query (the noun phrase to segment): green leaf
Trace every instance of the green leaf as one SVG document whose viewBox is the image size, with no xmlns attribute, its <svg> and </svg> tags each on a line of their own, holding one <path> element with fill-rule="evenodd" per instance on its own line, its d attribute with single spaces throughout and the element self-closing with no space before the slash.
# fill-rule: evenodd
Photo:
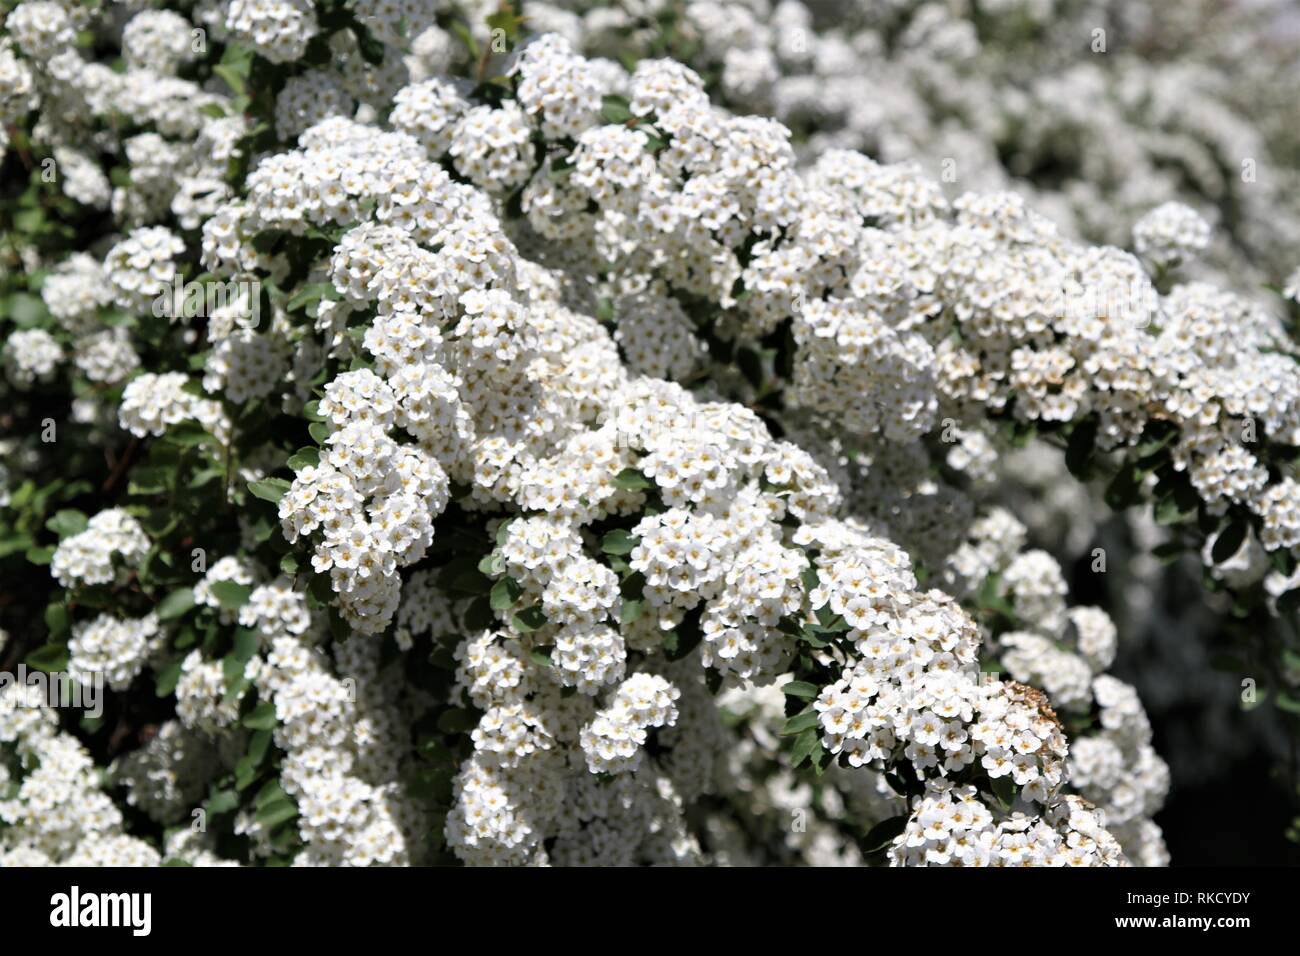
<svg viewBox="0 0 1300 956">
<path fill-rule="evenodd" d="M 1277 599 L 1276 605 L 1280 613 L 1289 615 L 1300 609 L 1300 587 L 1286 592 Z"/>
<path fill-rule="evenodd" d="M 477 727 L 479 720 L 478 715 L 472 711 L 460 708 L 450 708 L 440 715 L 437 722 L 438 729 L 444 733 L 451 734 L 461 734 L 468 733 Z"/>
<path fill-rule="evenodd" d="M 245 664 L 255 656 L 260 646 L 260 641 L 258 633 L 249 628 L 242 627 L 235 630 L 233 648 L 231 655 L 235 660 Z"/>
<path fill-rule="evenodd" d="M 214 437 L 209 432 L 196 422 L 182 422 L 168 428 L 164 436 L 166 441 L 185 448 L 196 447 L 206 442 L 215 441 Z"/>
<path fill-rule="evenodd" d="M 305 285 L 293 296 L 289 299 L 285 307 L 286 311 L 293 312 L 300 310 L 305 306 L 318 302 L 323 299 L 333 301 L 341 298 L 331 282 L 319 282 Z"/>
<path fill-rule="evenodd" d="M 133 468 L 128 486 L 129 493 L 133 495 L 146 495 L 162 493 L 168 490 L 173 473 L 172 469 L 165 466 L 147 465 Z"/>
<path fill-rule="evenodd" d="M 613 94 L 607 94 L 602 99 L 601 116 L 607 123 L 616 124 L 623 124 L 634 117 L 630 109 L 630 102 L 624 97 Z"/>
<path fill-rule="evenodd" d="M 515 629 L 524 633 L 528 633 L 539 629 L 547 623 L 547 619 L 540 604 L 536 604 L 522 610 L 513 616 L 512 622 Z"/>
<path fill-rule="evenodd" d="M 181 658 L 173 661 L 155 673 L 155 691 L 157 697 L 164 698 L 172 695 L 182 673 L 182 663 Z"/>
<path fill-rule="evenodd" d="M 269 731 L 275 728 L 277 722 L 276 717 L 276 710 L 274 704 L 268 701 L 260 703 L 242 719 L 243 726 L 250 729 L 260 731 Z"/>
<path fill-rule="evenodd" d="M 1010 773 L 996 778 L 990 778 L 990 786 L 992 791 L 1004 808 L 1009 810 L 1015 802 L 1018 790 L 1013 778 Z"/>
<path fill-rule="evenodd" d="M 250 686 L 250 682 L 246 675 L 246 663 L 231 655 L 221 659 L 222 663 L 225 692 L 223 699 L 223 704 L 233 703 L 241 698 L 244 693 Z"/>
<path fill-rule="evenodd" d="M 792 767 L 797 768 L 806 760 L 813 756 L 815 752 L 821 748 L 821 742 L 815 728 L 810 728 L 799 734 L 794 743 L 791 754 Z"/>
<path fill-rule="evenodd" d="M 212 482 L 223 478 L 225 473 L 223 468 L 210 467 L 198 471 L 190 480 L 186 486 L 191 490 L 196 490 L 206 486 Z"/>
<path fill-rule="evenodd" d="M 239 805 L 239 797 L 235 791 L 226 789 L 211 792 L 205 806 L 207 813 L 211 816 L 219 815 L 236 809 Z"/>
<path fill-rule="evenodd" d="M 256 497 L 276 504 L 290 488 L 292 483 L 284 479 L 276 478 L 269 478 L 249 482 L 247 486 L 250 492 Z"/>
<path fill-rule="evenodd" d="M 818 687 L 811 683 L 803 681 L 792 681 L 782 686 L 783 691 L 786 695 L 806 699 L 814 699 L 818 697 L 820 691 Z"/>
<path fill-rule="evenodd" d="M 1160 498 L 1155 508 L 1155 518 L 1157 523 L 1164 526 L 1182 523 L 1195 516 L 1199 505 L 1199 498 L 1190 484 L 1178 484 Z"/>
<path fill-rule="evenodd" d="M 25 534 L 11 534 L 0 538 L 0 560 L 13 554 L 28 550 L 33 544 L 31 537 Z"/>
<path fill-rule="evenodd" d="M 27 328 L 42 324 L 48 319 L 48 311 L 41 297 L 23 292 L 14 292 L 8 299 L 4 309 L 0 309 L 0 313 L 5 313 L 20 327 Z"/>
<path fill-rule="evenodd" d="M 1136 503 L 1140 496 L 1141 483 L 1136 466 L 1131 462 L 1126 462 L 1110 482 L 1105 491 L 1104 496 L 1106 502 L 1114 511 L 1121 511 Z"/>
<path fill-rule="evenodd" d="M 70 621 L 67 608 L 62 602 L 56 601 L 48 605 L 44 614 L 44 620 L 51 640 L 63 640 L 70 632 Z"/>
<path fill-rule="evenodd" d="M 70 509 L 61 509 L 46 522 L 46 528 L 57 535 L 62 539 L 78 534 L 86 530 L 88 523 L 87 516 L 81 511 Z"/>
<path fill-rule="evenodd" d="M 865 852 L 870 853 L 883 850 L 890 846 L 898 836 L 904 832 L 909 818 L 906 814 L 901 814 L 876 824 L 863 839 L 862 848 Z"/>
<path fill-rule="evenodd" d="M 25 659 L 26 666 L 48 673 L 64 671 L 68 666 L 69 655 L 67 646 L 60 643 L 48 643 L 31 652 Z"/>
<path fill-rule="evenodd" d="M 635 598 L 624 598 L 620 608 L 619 620 L 622 625 L 629 625 L 634 623 L 643 615 L 645 603 L 644 600 Z"/>
<path fill-rule="evenodd" d="M 1167 564 L 1174 562 L 1187 552 L 1186 546 L 1180 542 L 1176 541 L 1170 541 L 1153 548 L 1152 555 L 1162 563 Z"/>
<path fill-rule="evenodd" d="M 330 427 L 324 420 L 310 423 L 308 430 L 311 437 L 320 445 L 324 445 L 331 433 Z"/>
<path fill-rule="evenodd" d="M 781 735 L 786 736 L 796 735 L 817 727 L 819 722 L 819 715 L 814 709 L 809 708 L 801 713 L 786 720 L 781 730 Z"/>
<path fill-rule="evenodd" d="M 210 590 L 224 610 L 237 610 L 247 603 L 252 592 L 252 587 L 232 581 L 218 581 L 210 584 Z"/>
<path fill-rule="evenodd" d="M 747 346 L 739 349 L 736 355 L 736 361 L 742 373 L 752 386 L 760 388 L 765 380 L 765 373 L 761 356 L 757 350 Z"/>
<path fill-rule="evenodd" d="M 629 467 L 623 469 L 615 478 L 615 484 L 619 489 L 632 491 L 637 490 L 642 490 L 654 487 L 654 483 L 640 470 Z"/>
<path fill-rule="evenodd" d="M 308 467 L 317 467 L 320 462 L 320 449 L 314 446 L 301 448 L 287 460 L 288 467 L 296 472 L 301 471 Z"/>
<path fill-rule="evenodd" d="M 1300 700 L 1285 693 L 1279 693 L 1276 698 L 1276 704 L 1278 708 L 1293 714 L 1300 714 Z"/>
<path fill-rule="evenodd" d="M 1177 427 L 1171 427 L 1162 434 L 1142 442 L 1137 445 L 1134 450 L 1135 454 L 1138 458 L 1148 458 L 1167 447 L 1180 433 Z"/>
<path fill-rule="evenodd" d="M 243 792 L 253 785 L 259 777 L 259 768 L 249 755 L 245 754 L 237 762 L 234 769 L 236 790 Z"/>
<path fill-rule="evenodd" d="M 298 816 L 298 809 L 287 797 L 281 796 L 280 798 L 266 803 L 258 808 L 256 815 L 256 822 L 269 830 Z"/>
<path fill-rule="evenodd" d="M 522 586 L 513 578 L 507 576 L 495 582 L 490 593 L 490 606 L 495 611 L 503 611 L 511 608 L 523 591 Z"/>
<path fill-rule="evenodd" d="M 1067 467 L 1070 473 L 1081 480 L 1088 479 L 1098 428 L 1098 420 L 1090 416 L 1077 425 L 1070 434 L 1065 456 Z"/>
<path fill-rule="evenodd" d="M 602 539 L 601 547 L 604 553 L 618 555 L 625 555 L 631 553 L 640 540 L 625 529 L 615 529 L 606 533 Z"/>
<path fill-rule="evenodd" d="M 1234 556 L 1246 539 L 1250 527 L 1248 521 L 1239 517 L 1231 522 L 1221 531 L 1214 544 L 1211 551 L 1211 558 L 1215 564 L 1221 564 Z"/>
<path fill-rule="evenodd" d="M 245 93 L 246 89 L 245 76 L 241 75 L 240 71 L 231 65 L 219 64 L 213 68 L 213 73 L 224 81 L 237 96 Z"/>
<path fill-rule="evenodd" d="M 180 617 L 195 606 L 195 602 L 193 588 L 185 587 L 174 590 L 159 602 L 156 609 L 157 617 L 161 620 L 170 620 Z"/>
<path fill-rule="evenodd" d="M 692 627 L 688 627 L 684 624 L 664 635 L 662 647 L 667 660 L 674 661 L 684 659 L 701 643 L 703 635 L 698 625 Z"/>
<path fill-rule="evenodd" d="M 493 581 L 478 568 L 479 560 L 469 554 L 454 559 L 440 569 L 436 580 L 439 587 L 455 592 L 457 596 L 476 596 L 490 593 Z"/>
<path fill-rule="evenodd" d="M 264 806 L 287 799 L 279 779 L 272 779 L 262 786 L 254 797 L 253 801 L 254 807 L 259 809 Z"/>
</svg>

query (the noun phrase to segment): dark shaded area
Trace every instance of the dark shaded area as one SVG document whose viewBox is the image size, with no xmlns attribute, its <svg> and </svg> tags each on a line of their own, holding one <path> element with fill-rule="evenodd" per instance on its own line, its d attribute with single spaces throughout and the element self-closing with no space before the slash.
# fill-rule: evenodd
<svg viewBox="0 0 1300 956">
<path fill-rule="evenodd" d="M 1284 834 L 1292 820 L 1292 811 L 1278 782 L 1271 780 L 1273 768 L 1268 756 L 1255 752 L 1202 786 L 1172 788 L 1164 809 L 1154 818 L 1164 831 L 1173 866 L 1300 865 L 1300 845 L 1286 839 Z M 1161 749 L 1161 726 L 1155 724 L 1156 749 Z"/>
</svg>

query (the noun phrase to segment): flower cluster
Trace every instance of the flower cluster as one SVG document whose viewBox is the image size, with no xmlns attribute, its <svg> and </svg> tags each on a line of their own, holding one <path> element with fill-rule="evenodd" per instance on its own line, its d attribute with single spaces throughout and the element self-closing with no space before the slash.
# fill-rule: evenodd
<svg viewBox="0 0 1300 956">
<path fill-rule="evenodd" d="M 150 549 L 150 540 L 137 520 L 121 509 L 107 509 L 90 518 L 86 529 L 62 540 L 52 555 L 50 566 L 51 573 L 64 587 L 103 584 L 113 582 L 122 567 L 114 564 L 115 557 L 120 557 L 126 567 L 138 564 Z"/>
<path fill-rule="evenodd" d="M 23 0 L 0 35 L 0 125 L 22 134 L 7 165 L 50 156 L 58 171 L 10 216 L 22 238 L 0 255 L 5 373 L 0 392 L 26 422 L 49 391 L 70 393 L 61 439 L 1 438 L 0 557 L 42 584 L 20 600 L 75 676 L 127 698 L 145 684 L 164 712 L 109 769 L 121 799 L 162 828 L 203 809 L 219 834 L 128 837 L 87 753 L 44 710 L 0 720 L 0 862 L 217 862 L 235 846 L 241 861 L 304 865 L 888 862 L 897 865 L 1108 865 L 1167 862 L 1156 814 L 1170 783 L 1136 692 L 1108 674 L 1121 641 L 1101 608 L 1070 606 L 1063 553 L 1028 547 L 1062 499 L 1005 493 L 1007 439 L 1044 434 L 1082 476 L 1117 467 L 1107 501 L 1157 501 L 1157 517 L 1188 532 L 1221 582 L 1258 597 L 1261 622 L 1286 609 L 1300 542 L 1300 375 L 1281 315 L 1197 263 L 1241 265 L 1259 215 L 1220 179 L 1230 123 L 1189 133 L 1164 76 L 1122 105 L 1158 118 L 1195 189 L 1174 183 L 1151 138 L 1136 144 L 1119 237 L 1089 230 L 1086 210 L 1123 191 L 1108 179 L 1132 121 L 1103 82 L 1098 120 L 1060 115 L 1097 73 L 1052 73 L 1016 98 L 966 78 L 1002 41 L 949 9 L 903 2 L 848 12 L 829 34 L 801 2 L 739 6 L 688 0 L 647 17 L 637 4 L 529 4 L 527 24 L 468 5 L 462 51 L 441 8 L 427 1 L 212 0 L 181 11 L 131 5 L 114 19 L 63 0 Z M 1055 202 L 1036 188 L 1014 192 L 1002 162 L 1075 180 L 1075 151 L 1097 187 Z M 924 163 L 951 135 L 980 170 L 935 180 Z M 843 836 L 858 823 L 891 821 L 896 838 L 873 854 Z M 181 283 L 239 289 L 219 307 L 185 308 Z M 92 240 L 62 256 L 47 205 Z M 764 824 L 795 808 L 815 817 L 808 832 Z M 117 43 L 120 70 L 84 58 Z M 693 65 L 658 58 L 664 46 L 691 54 Z"/>
</svg>

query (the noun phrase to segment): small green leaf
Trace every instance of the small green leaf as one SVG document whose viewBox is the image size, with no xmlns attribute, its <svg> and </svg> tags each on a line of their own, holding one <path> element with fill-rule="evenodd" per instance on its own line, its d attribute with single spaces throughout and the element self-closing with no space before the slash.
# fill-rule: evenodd
<svg viewBox="0 0 1300 956">
<path fill-rule="evenodd" d="M 1005 809 L 1009 810 L 1015 802 L 1018 790 L 1013 778 L 1009 773 L 1002 776 L 990 779 L 990 786 L 994 794 Z"/>
<path fill-rule="evenodd" d="M 223 814 L 235 809 L 239 806 L 239 796 L 234 790 L 219 790 L 211 792 L 206 803 L 207 813 L 211 816 Z"/>
<path fill-rule="evenodd" d="M 279 799 L 270 801 L 257 809 L 256 822 L 269 830 L 298 816 L 298 809 L 286 796 Z"/>
<path fill-rule="evenodd" d="M 1280 614 L 1291 614 L 1300 609 L 1300 588 L 1286 591 L 1277 600 L 1276 605 Z"/>
<path fill-rule="evenodd" d="M 68 647 L 60 643 L 48 643 L 31 652 L 25 659 L 26 666 L 48 673 L 58 672 L 66 670 L 69 658 Z"/>
<path fill-rule="evenodd" d="M 242 721 L 243 726 L 252 730 L 267 731 L 274 729 L 276 725 L 276 710 L 274 704 L 268 701 L 260 702 Z"/>
<path fill-rule="evenodd" d="M 645 603 L 642 599 L 631 598 L 624 598 L 620 607 L 619 620 L 622 625 L 629 625 L 634 623 L 643 615 Z"/>
<path fill-rule="evenodd" d="M 173 694 L 182 672 L 182 661 L 177 659 L 156 672 L 155 677 L 155 691 L 157 697 L 164 698 Z"/>
<path fill-rule="evenodd" d="M 511 607 L 523 592 L 522 586 L 513 578 L 507 576 L 497 581 L 493 586 L 490 593 L 490 605 L 494 611 L 504 611 Z"/>
<path fill-rule="evenodd" d="M 1300 714 L 1300 700 L 1285 693 L 1279 693 L 1276 698 L 1276 704 L 1278 708 L 1293 714 Z"/>
<path fill-rule="evenodd" d="M 156 609 L 157 617 L 161 620 L 170 620 L 180 617 L 195 606 L 193 588 L 185 587 L 174 590 L 159 602 Z"/>
<path fill-rule="evenodd" d="M 1094 417 L 1090 416 L 1079 423 L 1070 434 L 1065 456 L 1067 467 L 1070 473 L 1081 480 L 1085 480 L 1089 477 L 1090 467 L 1098 429 L 1098 420 Z"/>
<path fill-rule="evenodd" d="M 648 489 L 655 485 L 641 470 L 629 467 L 622 470 L 615 478 L 615 484 L 619 489 L 631 491 Z"/>
<path fill-rule="evenodd" d="M 235 630 L 234 644 L 231 656 L 238 661 L 245 664 L 255 656 L 260 645 L 260 640 L 258 634 L 250 628 L 242 627 Z"/>
<path fill-rule="evenodd" d="M 792 681 L 783 685 L 782 690 L 786 695 L 805 699 L 814 699 L 818 697 L 819 693 L 819 688 L 815 685 L 811 683 L 803 681 Z"/>
<path fill-rule="evenodd" d="M 862 849 L 868 853 L 876 852 L 885 849 L 891 845 L 897 837 L 905 831 L 909 818 L 905 813 L 879 822 L 867 833 L 862 842 Z"/>
<path fill-rule="evenodd" d="M 248 602 L 252 591 L 251 587 L 232 581 L 216 581 L 209 586 L 212 593 L 224 610 L 237 610 Z"/>
<path fill-rule="evenodd" d="M 1215 564 L 1221 564 L 1234 556 L 1246 539 L 1249 532 L 1249 523 L 1243 518 L 1237 518 L 1228 524 L 1220 533 L 1216 539 L 1211 551 L 1211 558 Z"/>
<path fill-rule="evenodd" d="M 322 300 L 337 300 L 339 295 L 331 282 L 319 282 L 305 285 L 289 299 L 285 307 L 287 312 L 296 312 L 305 306 L 313 304 Z"/>
<path fill-rule="evenodd" d="M 303 447 L 287 460 L 288 467 L 296 472 L 301 471 L 308 467 L 317 467 L 320 462 L 320 449 L 316 447 Z"/>
<path fill-rule="evenodd" d="M 1170 525 L 1182 523 L 1197 515 L 1199 499 L 1194 489 L 1188 484 L 1178 484 L 1160 498 L 1155 508 L 1155 520 L 1160 525 Z"/>
<path fill-rule="evenodd" d="M 1152 555 L 1162 563 L 1166 564 L 1174 562 L 1187 552 L 1186 546 L 1177 541 L 1172 541 L 1163 543 L 1152 550 Z"/>
<path fill-rule="evenodd" d="M 633 118 L 629 101 L 624 97 L 610 93 L 602 98 L 601 114 L 605 122 L 613 124 L 622 124 Z"/>
<path fill-rule="evenodd" d="M 810 708 L 803 712 L 786 720 L 781 731 L 781 735 L 786 736 L 796 735 L 817 727 L 819 715 L 814 709 Z"/>
<path fill-rule="evenodd" d="M 249 482 L 247 486 L 250 492 L 256 497 L 276 504 L 291 487 L 291 483 L 285 479 L 275 478 L 269 478 Z"/>
<path fill-rule="evenodd" d="M 70 621 L 67 608 L 62 602 L 56 601 L 47 606 L 44 616 L 44 620 L 51 640 L 63 640 L 70 632 Z"/>
<path fill-rule="evenodd" d="M 625 529 L 615 529 L 606 533 L 602 539 L 601 547 L 604 553 L 616 555 L 625 555 L 631 553 L 640 540 Z"/>
<path fill-rule="evenodd" d="M 440 715 L 437 722 L 438 729 L 444 733 L 451 734 L 462 734 L 470 732 L 478 725 L 479 717 L 472 711 L 460 708 L 450 708 Z"/>
<path fill-rule="evenodd" d="M 791 753 L 792 767 L 797 768 L 806 760 L 814 755 L 821 747 L 820 739 L 815 728 L 810 728 L 797 735 Z"/>
<path fill-rule="evenodd" d="M 536 604 L 522 610 L 513 616 L 512 622 L 515 629 L 524 633 L 528 633 L 539 629 L 547 623 L 547 619 L 540 604 Z"/>
<path fill-rule="evenodd" d="M 56 534 L 62 539 L 78 534 L 86 530 L 88 523 L 87 516 L 81 511 L 70 509 L 61 509 L 46 522 L 46 528 Z"/>
<path fill-rule="evenodd" d="M 1122 511 L 1136 502 L 1140 496 L 1141 483 L 1136 466 L 1131 462 L 1126 462 L 1108 485 L 1104 494 L 1105 501 L 1114 511 Z"/>
</svg>

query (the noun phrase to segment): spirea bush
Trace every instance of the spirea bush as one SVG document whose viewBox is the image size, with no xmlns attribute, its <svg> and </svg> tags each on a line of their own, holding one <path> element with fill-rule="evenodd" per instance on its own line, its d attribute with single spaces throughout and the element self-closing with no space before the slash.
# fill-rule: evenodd
<svg viewBox="0 0 1300 956">
<path fill-rule="evenodd" d="M 6 1 L 0 67 L 4 467 L 0 474 L 0 666 L 89 696 L 94 710 L 58 705 L 12 677 L 0 689 L 0 864 L 615 864 L 1162 865 L 1169 859 L 1155 816 L 1171 779 L 1136 690 L 1109 672 L 1125 636 L 1104 608 L 1072 602 L 1062 557 L 1032 543 L 1034 495 L 997 495 L 1007 464 L 1029 442 L 1058 465 L 1056 479 L 1166 529 L 1155 556 L 1193 562 L 1239 626 L 1242 675 L 1286 715 L 1300 712 L 1294 612 L 1300 596 L 1300 379 L 1292 330 L 1297 279 L 1236 266 L 1297 221 L 1257 229 L 1258 209 L 1171 174 L 1146 196 L 1126 195 L 1084 155 L 1050 184 L 968 191 L 895 153 L 928 148 L 930 115 L 1031 178 L 1058 127 L 1045 87 L 986 117 L 1012 72 L 1003 54 L 1033 40 L 1040 3 L 985 4 L 967 19 L 931 4 L 890 3 L 881 23 L 793 3 L 457 4 L 431 0 L 216 0 L 169 4 Z M 1148 132 L 1131 146 L 1163 177 L 1153 104 L 1123 101 L 1126 79 L 1091 64 L 1115 88 L 1090 106 Z M 908 91 L 919 115 L 908 137 L 856 112 L 880 98 L 871 78 L 899 61 L 890 89 Z M 1108 225 L 1127 218 L 1123 237 L 1048 218 L 1074 203 Z M 1265 167 L 1293 141 L 1267 127 L 1248 141 Z M 945 111 L 967 72 L 984 77 L 988 99 Z"/>
</svg>

